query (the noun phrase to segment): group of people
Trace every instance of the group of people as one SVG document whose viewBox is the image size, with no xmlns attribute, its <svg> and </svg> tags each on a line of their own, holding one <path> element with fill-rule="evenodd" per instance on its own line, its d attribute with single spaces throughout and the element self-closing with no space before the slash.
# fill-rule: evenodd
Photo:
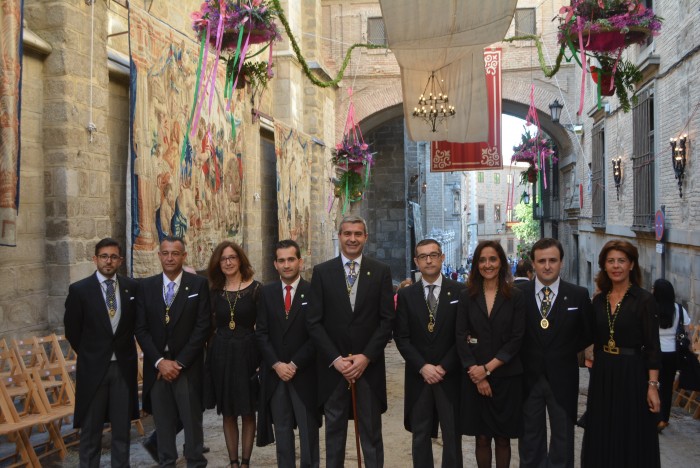
<svg viewBox="0 0 700 468">
<path fill-rule="evenodd" d="M 547 237 L 535 242 L 530 253 L 532 279 L 513 282 L 510 265 L 501 244 L 485 240 L 477 245 L 467 283 L 453 281 L 442 274 L 444 255 L 438 242 L 428 238 L 416 244 L 414 262 L 422 277 L 416 283 L 400 289 L 394 302 L 390 267 L 363 253 L 368 237 L 367 224 L 361 217 L 345 217 L 338 228 L 340 255 L 314 267 L 310 283 L 299 276 L 304 264 L 298 244 L 286 239 L 275 244 L 273 263 L 280 279 L 261 286 L 242 247 L 226 240 L 215 248 L 205 277 L 184 271 L 186 248 L 182 239 L 164 237 L 158 253 L 163 272 L 137 282 L 117 274 L 122 258 L 121 246 L 111 238 L 100 241 L 95 248 L 96 273 L 70 286 L 65 313 L 66 336 L 78 354 L 75 426 L 81 428 L 80 465 L 99 467 L 101 433 L 106 420 L 112 425 L 112 467 L 129 466 L 129 421 L 138 417 L 135 335 L 144 353 L 142 409 L 154 415 L 159 466 L 175 466 L 178 455 L 175 439 L 178 430 L 185 430 L 184 455 L 190 467 L 205 466 L 202 421 L 203 409 L 215 407 L 223 417 L 223 431 L 231 468 L 249 468 L 254 441 L 261 447 L 276 441 L 278 467 L 296 467 L 294 427 L 299 431 L 300 467 L 319 467 L 319 426 L 325 425 L 326 467 L 344 467 L 348 420 L 354 418 L 366 467 L 384 467 L 382 420 L 387 404 L 384 350 L 391 337 L 405 360 L 404 425 L 412 435 L 412 458 L 414 467 L 434 466 L 431 439 L 442 431 L 442 467 L 463 467 L 462 435 L 475 436 L 478 467 L 508 467 L 511 459 L 511 439 L 517 439 L 521 467 L 573 467 L 579 381 L 578 353 L 592 343 L 594 351 L 581 462 L 584 467 L 660 467 L 657 425 L 667 382 L 659 383 L 659 369 L 666 367 L 666 349 L 660 348 L 659 323 L 671 326 L 678 321 L 642 287 L 637 249 L 627 241 L 609 241 L 600 252 L 596 294 L 591 302 L 586 289 L 560 279 L 564 251 L 559 241 Z M 655 293 L 667 286 L 657 282 Z"/>
</svg>

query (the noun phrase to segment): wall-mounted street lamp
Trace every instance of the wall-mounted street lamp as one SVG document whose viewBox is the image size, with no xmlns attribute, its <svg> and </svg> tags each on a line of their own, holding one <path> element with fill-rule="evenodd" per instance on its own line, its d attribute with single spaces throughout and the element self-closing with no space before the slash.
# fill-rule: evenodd
<svg viewBox="0 0 700 468">
<path fill-rule="evenodd" d="M 613 172 L 613 177 L 617 194 L 617 199 L 619 202 L 619 190 L 621 185 L 622 175 L 622 157 L 612 158 Z"/>
<path fill-rule="evenodd" d="M 672 149 L 672 161 L 675 177 L 678 182 L 679 194 L 682 199 L 682 186 L 688 150 L 689 142 L 687 135 L 685 134 L 678 138 L 670 138 L 670 145 Z"/>
<path fill-rule="evenodd" d="M 530 196 L 528 192 L 524 190 L 521 196 L 521 202 L 527 205 L 529 204 L 530 200 Z"/>
<path fill-rule="evenodd" d="M 550 112 L 551 116 L 551 119 L 553 123 L 559 123 L 562 109 L 564 108 L 563 104 L 559 103 L 558 99 L 555 99 L 555 101 L 549 105 Z"/>
</svg>

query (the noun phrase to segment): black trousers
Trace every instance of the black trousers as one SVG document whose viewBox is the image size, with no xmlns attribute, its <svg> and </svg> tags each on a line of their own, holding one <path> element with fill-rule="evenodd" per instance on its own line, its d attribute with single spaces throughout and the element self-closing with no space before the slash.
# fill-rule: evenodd
<svg viewBox="0 0 700 468">
<path fill-rule="evenodd" d="M 544 376 L 540 376 L 538 380 L 533 386 L 523 405 L 523 432 L 518 444 L 520 459 L 520 468 L 574 468 L 574 430 L 575 422 L 569 418 L 566 412 L 557 402 L 548 381 Z M 549 450 L 547 446 L 547 414 L 549 415 L 550 431 Z"/>
<path fill-rule="evenodd" d="M 185 433 L 185 456 L 188 468 L 203 467 L 207 466 L 207 461 L 203 454 L 203 436 L 201 396 L 196 389 L 196 383 L 191 380 L 187 372 L 182 372 L 174 382 L 168 382 L 163 379 L 156 380 L 151 391 L 151 398 L 153 414 L 157 434 L 159 466 L 164 467 L 174 467 L 177 460 L 176 437 L 178 430 L 178 420 L 182 422 Z"/>
<path fill-rule="evenodd" d="M 94 395 L 81 425 L 79 449 L 80 468 L 96 468 L 100 466 L 101 444 L 102 434 L 107 415 L 111 424 L 111 467 L 128 467 L 130 451 L 130 407 L 129 389 L 116 361 L 112 361 L 109 365 L 106 375 Z"/>
<path fill-rule="evenodd" d="M 361 377 L 356 383 L 356 397 L 360 438 L 364 464 L 368 468 L 382 468 L 384 464 L 384 452 L 382 434 L 381 411 L 380 404 L 365 379 Z M 345 468 L 345 453 L 348 423 L 348 414 L 351 414 L 351 392 L 348 388 L 348 383 L 343 378 L 324 405 L 324 409 L 326 428 L 326 468 Z"/>
<path fill-rule="evenodd" d="M 320 463 L 319 446 L 319 422 L 313 408 L 306 408 L 293 385 L 285 382 L 279 382 L 270 402 L 270 409 L 273 422 L 276 442 L 277 464 L 278 468 L 295 468 L 295 439 L 293 431 L 295 420 L 299 430 L 300 460 L 300 468 L 319 468 Z"/>
<path fill-rule="evenodd" d="M 659 389 L 661 405 L 661 411 L 659 417 L 661 421 L 668 422 L 670 417 L 671 403 L 673 391 L 673 386 L 677 370 L 677 352 L 662 352 L 661 355 L 662 356 L 661 367 L 659 374 Z"/>
<path fill-rule="evenodd" d="M 431 385 L 426 384 L 411 410 L 410 418 L 412 433 L 412 450 L 413 464 L 414 468 L 434 467 L 432 448 L 431 434 L 433 427 L 432 421 L 437 417 L 439 421 L 443 443 L 442 458 L 442 468 L 462 468 L 463 464 L 461 441 L 461 433 L 457 427 L 455 403 L 448 399 L 440 383 Z"/>
</svg>

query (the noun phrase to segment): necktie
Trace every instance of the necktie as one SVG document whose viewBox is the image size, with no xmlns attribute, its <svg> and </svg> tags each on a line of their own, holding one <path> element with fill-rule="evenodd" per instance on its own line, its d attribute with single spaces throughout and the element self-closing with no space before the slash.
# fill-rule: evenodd
<svg viewBox="0 0 700 468">
<path fill-rule="evenodd" d="M 425 287 L 429 288 L 428 289 L 427 298 L 427 302 L 430 310 L 433 315 L 435 316 L 438 303 L 437 304 L 437 299 L 435 298 L 434 291 L 436 287 L 436 285 L 429 285 Z"/>
<path fill-rule="evenodd" d="M 174 300 L 175 292 L 175 287 L 176 283 L 171 281 L 168 285 L 165 297 L 166 307 L 167 305 L 168 309 Z"/>
<path fill-rule="evenodd" d="M 115 281 L 111 279 L 106 279 L 104 283 L 106 287 L 105 289 L 106 301 L 110 317 L 112 318 L 115 316 L 117 308 L 115 289 L 114 285 Z"/>
<path fill-rule="evenodd" d="M 541 313 L 544 318 L 546 318 L 551 308 L 552 303 L 551 300 L 551 289 L 547 286 L 542 288 L 543 297 L 541 307 Z"/>
<path fill-rule="evenodd" d="M 349 289 L 351 289 L 357 277 L 357 273 L 355 269 L 356 262 L 353 261 L 349 261 L 345 264 L 349 267 L 349 272 L 347 276 L 348 288 Z"/>
<path fill-rule="evenodd" d="M 286 285 L 285 287 L 286 291 L 284 300 L 285 310 L 286 316 L 288 317 L 291 308 L 291 304 L 292 300 L 291 295 L 292 286 L 290 285 Z"/>
</svg>

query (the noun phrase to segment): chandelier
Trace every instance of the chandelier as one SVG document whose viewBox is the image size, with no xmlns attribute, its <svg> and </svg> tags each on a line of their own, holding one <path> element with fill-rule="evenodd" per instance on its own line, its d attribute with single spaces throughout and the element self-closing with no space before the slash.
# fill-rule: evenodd
<svg viewBox="0 0 700 468">
<path fill-rule="evenodd" d="M 439 80 L 435 76 L 434 70 L 429 78 L 425 88 L 418 101 L 419 107 L 414 107 L 413 116 L 423 119 L 431 128 L 431 132 L 437 132 L 437 126 L 448 118 L 454 116 L 456 112 L 455 107 L 449 104 L 448 96 L 443 90 Z"/>
</svg>

